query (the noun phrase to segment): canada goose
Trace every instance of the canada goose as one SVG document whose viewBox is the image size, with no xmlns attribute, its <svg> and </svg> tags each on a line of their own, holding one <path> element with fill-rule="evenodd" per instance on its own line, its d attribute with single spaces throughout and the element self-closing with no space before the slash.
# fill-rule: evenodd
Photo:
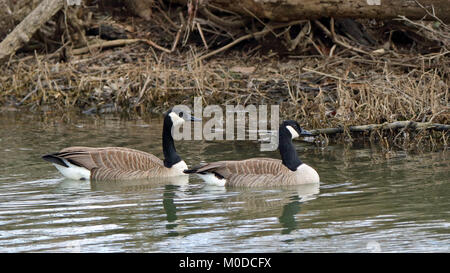
<svg viewBox="0 0 450 273">
<path fill-rule="evenodd" d="M 237 161 L 222 161 L 210 163 L 183 171 L 186 173 L 194 173 L 198 175 L 207 183 L 222 186 L 245 186 L 249 187 L 279 185 L 295 185 L 320 182 L 318 173 L 311 167 L 301 162 L 292 143 L 292 139 L 301 136 L 307 136 L 312 134 L 304 130 L 295 121 L 289 120 L 283 122 L 279 128 L 279 144 L 278 148 L 280 152 L 282 160 L 267 158 L 254 158 Z"/>
<path fill-rule="evenodd" d="M 183 171 L 187 169 L 187 165 L 179 156 L 176 151 L 171 131 L 172 127 L 179 126 L 187 120 L 194 121 L 200 120 L 182 111 L 171 109 L 165 114 L 162 135 L 162 142 L 164 157 L 164 161 L 153 155 L 152 154 L 128 148 L 116 147 L 93 148 L 89 147 L 72 147 L 64 148 L 59 152 L 42 156 L 43 159 L 50 162 L 67 178 L 78 180 L 122 180 L 141 179 L 157 177 L 170 177 L 184 175 Z"/>
</svg>

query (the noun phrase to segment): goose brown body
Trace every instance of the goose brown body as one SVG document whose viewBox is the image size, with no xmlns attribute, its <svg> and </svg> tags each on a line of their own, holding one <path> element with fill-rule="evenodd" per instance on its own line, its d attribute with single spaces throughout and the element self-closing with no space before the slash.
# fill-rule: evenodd
<svg viewBox="0 0 450 273">
<path fill-rule="evenodd" d="M 299 168 L 309 171 L 301 173 L 289 170 L 286 166 L 283 165 L 281 160 L 269 158 L 253 158 L 239 161 L 222 161 L 210 163 L 202 166 L 195 169 L 195 173 L 199 174 L 210 173 L 214 174 L 219 179 L 224 179 L 227 186 L 240 187 L 259 187 L 275 185 L 286 185 L 284 186 L 312 183 L 317 183 L 318 174 L 310 167 L 303 163 Z"/>
<path fill-rule="evenodd" d="M 162 160 L 152 154 L 128 148 L 116 147 L 90 148 L 92 147 L 68 147 L 53 155 L 65 159 L 74 165 L 88 169 L 91 172 L 90 179 L 95 180 L 118 180 L 141 179 L 156 177 L 168 177 L 176 175 L 176 173 L 168 171 Z"/>
</svg>

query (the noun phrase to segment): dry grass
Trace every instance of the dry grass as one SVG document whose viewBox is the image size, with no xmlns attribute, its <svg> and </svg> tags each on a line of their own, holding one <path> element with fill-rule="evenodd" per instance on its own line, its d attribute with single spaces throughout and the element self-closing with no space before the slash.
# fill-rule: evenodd
<svg viewBox="0 0 450 273">
<path fill-rule="evenodd" d="M 244 104 L 279 104 L 282 118 L 296 119 L 307 128 L 320 128 L 389 122 L 407 120 L 448 124 L 450 115 L 449 102 L 448 77 L 443 77 L 444 69 L 435 68 L 426 70 L 414 68 L 405 73 L 403 68 L 387 64 L 363 65 L 347 59 L 319 57 L 279 60 L 275 58 L 256 57 L 248 58 L 218 58 L 206 63 L 194 62 L 182 63 L 174 62 L 165 56 L 149 54 L 140 44 L 135 46 L 108 51 L 100 57 L 80 59 L 65 63 L 59 63 L 39 57 L 9 65 L 6 77 L 2 77 L 0 101 L 2 105 L 16 106 L 58 113 L 73 109 L 84 111 L 108 112 L 112 111 L 144 116 L 151 112 L 161 112 L 176 104 L 192 105 L 194 96 L 201 96 L 204 104 Z M 446 142 L 448 137 L 440 135 L 431 140 L 438 143 Z M 388 138 L 393 140 L 396 134 Z"/>
</svg>

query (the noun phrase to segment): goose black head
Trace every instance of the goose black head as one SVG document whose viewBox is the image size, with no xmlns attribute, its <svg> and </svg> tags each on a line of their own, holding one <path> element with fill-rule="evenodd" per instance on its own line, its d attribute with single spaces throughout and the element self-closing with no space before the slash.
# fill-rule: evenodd
<svg viewBox="0 0 450 273">
<path fill-rule="evenodd" d="M 287 120 L 283 122 L 280 127 L 280 131 L 286 129 L 289 133 L 290 134 L 292 139 L 301 136 L 310 136 L 312 135 L 309 131 L 302 129 L 298 123 L 296 121 L 292 120 Z"/>
<path fill-rule="evenodd" d="M 165 123 L 166 121 L 171 123 L 171 126 L 178 126 L 182 124 L 186 121 L 201 121 L 201 119 L 195 117 L 189 114 L 189 112 L 185 110 L 180 108 L 175 107 L 168 110 L 165 115 Z"/>
</svg>

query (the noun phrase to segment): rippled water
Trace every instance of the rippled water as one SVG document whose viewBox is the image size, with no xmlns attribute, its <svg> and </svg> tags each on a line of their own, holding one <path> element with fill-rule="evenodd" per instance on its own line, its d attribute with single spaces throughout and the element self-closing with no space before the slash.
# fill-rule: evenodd
<svg viewBox="0 0 450 273">
<path fill-rule="evenodd" d="M 161 138 L 162 119 L 158 117 L 149 121 L 121 121 L 116 118 L 78 117 L 67 123 L 26 115 L 0 114 L 0 252 L 373 252 L 450 252 L 450 222 L 449 151 L 410 154 L 402 151 L 387 156 L 375 147 L 352 148 L 335 145 L 319 148 L 307 143 L 296 142 L 297 149 L 302 160 L 317 169 L 322 179 L 320 186 L 305 186 L 293 188 L 238 189 L 231 188 L 209 187 L 193 176 L 172 181 L 148 181 L 96 183 L 63 179 L 53 166 L 40 159 L 40 155 L 73 145 L 94 146 L 123 146 L 151 152 L 162 159 Z M 276 152 L 259 152 L 257 143 L 248 141 L 181 141 L 176 143 L 178 152 L 190 166 L 203 161 L 246 158 L 256 156 L 280 157 Z"/>
</svg>

